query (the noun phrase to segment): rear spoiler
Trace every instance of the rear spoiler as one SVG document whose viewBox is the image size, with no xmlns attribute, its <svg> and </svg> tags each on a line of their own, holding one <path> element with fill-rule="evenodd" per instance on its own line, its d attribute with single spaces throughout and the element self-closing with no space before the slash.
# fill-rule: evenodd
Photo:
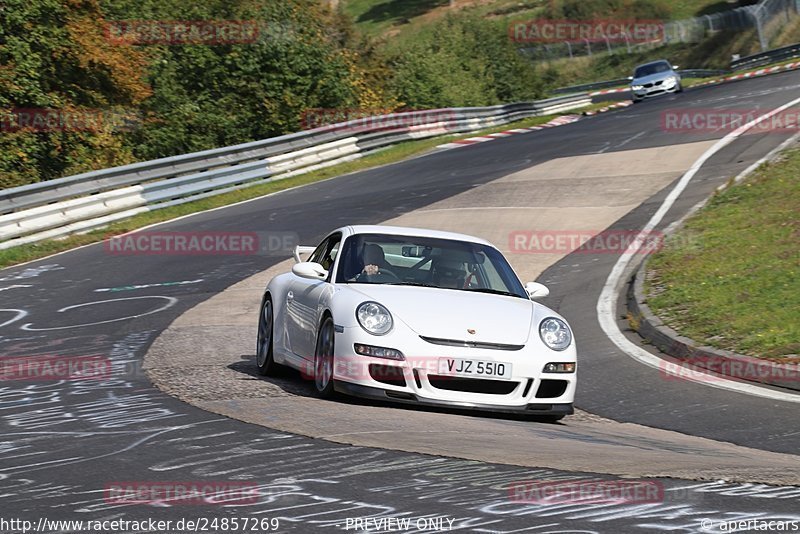
<svg viewBox="0 0 800 534">
<path fill-rule="evenodd" d="M 294 258 L 297 264 L 303 261 L 300 255 L 303 254 L 309 254 L 317 248 L 313 246 L 307 246 L 297 245 L 294 250 Z"/>
</svg>

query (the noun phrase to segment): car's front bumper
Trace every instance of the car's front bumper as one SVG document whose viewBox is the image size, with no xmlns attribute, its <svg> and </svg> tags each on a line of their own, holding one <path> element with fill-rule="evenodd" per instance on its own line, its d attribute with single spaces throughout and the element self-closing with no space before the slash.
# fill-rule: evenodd
<svg viewBox="0 0 800 534">
<path fill-rule="evenodd" d="M 631 85 L 631 93 L 634 100 L 639 100 L 664 94 L 677 92 L 680 88 L 680 80 L 676 79 L 669 83 L 664 81 L 644 85 L 641 89 L 634 89 Z"/>
<path fill-rule="evenodd" d="M 508 413 L 523 413 L 531 415 L 555 415 L 560 416 L 574 414 L 573 403 L 532 403 L 520 406 L 512 406 L 482 403 L 455 401 L 425 398 L 413 393 L 401 392 L 379 388 L 360 385 L 341 381 L 334 381 L 334 387 L 337 392 L 358 397 L 376 400 L 405 403 L 428 406 L 441 407 Z"/>
<path fill-rule="evenodd" d="M 366 334 L 360 327 L 348 328 L 337 333 L 333 378 L 336 390 L 352 395 L 390 401 L 485 410 L 560 415 L 571 413 L 576 387 L 577 373 L 556 373 L 543 371 L 545 364 L 552 362 L 576 362 L 574 345 L 561 353 L 531 346 L 518 350 L 503 350 L 447 346 L 431 343 L 410 332 L 395 332 L 380 338 Z M 504 379 L 449 375 L 441 370 L 438 365 L 443 358 L 464 358 L 488 362 L 506 363 L 512 366 L 511 376 Z M 385 359 L 356 354 L 353 347 L 355 343 L 376 345 L 401 350 L 406 357 L 402 360 Z"/>
</svg>

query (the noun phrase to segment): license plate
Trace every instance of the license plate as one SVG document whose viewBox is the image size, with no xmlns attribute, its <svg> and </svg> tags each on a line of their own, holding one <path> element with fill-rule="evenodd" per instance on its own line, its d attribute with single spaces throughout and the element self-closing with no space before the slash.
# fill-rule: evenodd
<svg viewBox="0 0 800 534">
<path fill-rule="evenodd" d="M 440 375 L 447 376 L 456 376 L 482 378 L 510 379 L 512 374 L 512 367 L 511 363 L 486 361 L 469 359 L 447 358 L 440 358 L 438 366 Z"/>
</svg>

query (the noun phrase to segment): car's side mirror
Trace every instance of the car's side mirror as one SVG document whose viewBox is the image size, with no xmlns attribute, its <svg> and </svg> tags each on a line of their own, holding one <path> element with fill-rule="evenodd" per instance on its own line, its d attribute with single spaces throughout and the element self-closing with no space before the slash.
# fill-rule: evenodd
<svg viewBox="0 0 800 534">
<path fill-rule="evenodd" d="M 533 299 L 547 297 L 549 294 L 549 289 L 544 285 L 540 283 L 534 282 L 529 282 L 525 285 L 525 289 L 530 299 Z"/>
<path fill-rule="evenodd" d="M 317 280 L 325 280 L 328 275 L 328 271 L 324 269 L 324 267 L 318 263 L 314 262 L 300 262 L 292 266 L 292 273 L 301 278 Z"/>
<path fill-rule="evenodd" d="M 674 65 L 673 64 L 672 69 L 677 71 L 680 67 L 676 65 Z"/>
</svg>

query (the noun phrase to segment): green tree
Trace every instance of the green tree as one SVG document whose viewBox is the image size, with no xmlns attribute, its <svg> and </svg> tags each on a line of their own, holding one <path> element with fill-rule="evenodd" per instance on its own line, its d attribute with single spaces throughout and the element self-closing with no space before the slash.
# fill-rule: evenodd
<svg viewBox="0 0 800 534">
<path fill-rule="evenodd" d="M 303 110 L 316 107 L 333 108 L 353 106 L 358 103 L 358 91 L 354 81 L 353 62 L 342 42 L 343 29 L 336 27 L 337 18 L 317 2 L 309 0 L 288 0 L 279 2 L 205 2 L 202 7 L 182 2 L 132 2 L 125 4 L 114 3 L 113 17 L 160 17 L 167 20 L 226 20 L 255 21 L 261 30 L 253 42 L 204 45 L 189 44 L 153 47 L 154 59 L 148 75 L 155 94 L 144 103 L 145 125 L 130 135 L 130 142 L 139 158 L 152 158 L 260 139 L 298 130 Z"/>
<path fill-rule="evenodd" d="M 395 71 L 393 86 L 399 98 L 412 107 L 418 108 L 482 106 L 537 98 L 541 93 L 541 85 L 535 75 L 533 67 L 516 49 L 501 24 L 480 18 L 460 16 L 448 16 L 423 31 L 406 45 L 396 50 L 392 59 Z"/>
<path fill-rule="evenodd" d="M 151 94 L 142 77 L 147 60 L 139 51 L 115 47 L 104 38 L 104 27 L 99 6 L 94 0 L 5 0 L 0 7 L 0 163 L 0 187 L 9 187 L 102 167 L 130 162 L 134 157 L 115 134 L 116 125 L 109 118 L 136 105 Z M 19 109 L 32 110 L 55 110 L 62 116 L 95 117 L 86 128 L 63 127 L 31 128 L 17 123 Z"/>
</svg>

